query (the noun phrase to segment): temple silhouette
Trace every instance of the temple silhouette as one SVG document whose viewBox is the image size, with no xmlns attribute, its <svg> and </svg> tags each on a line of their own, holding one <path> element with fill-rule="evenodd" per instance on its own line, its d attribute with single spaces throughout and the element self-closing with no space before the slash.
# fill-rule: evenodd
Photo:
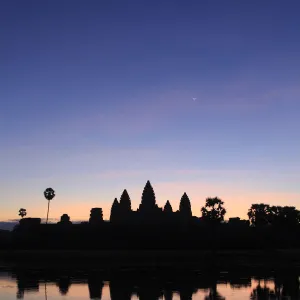
<svg viewBox="0 0 300 300">
<path fill-rule="evenodd" d="M 205 299 L 226 300 L 218 290 L 218 286 L 224 284 L 228 285 L 232 289 L 248 289 L 249 299 L 299 299 L 300 295 L 300 285 L 298 271 L 290 269 L 288 273 L 283 270 L 272 271 L 250 270 L 229 271 L 225 273 L 217 271 L 204 271 L 200 273 L 188 268 L 183 272 L 179 270 L 165 271 L 159 271 L 147 273 L 114 271 L 109 273 L 99 270 L 95 270 L 87 269 L 79 271 L 69 270 L 31 270 L 15 267 L 10 273 L 17 283 L 17 288 L 16 299 L 23 299 L 32 294 L 38 293 L 47 295 L 48 289 L 53 291 L 54 288 L 58 288 L 59 292 L 62 296 L 67 296 L 72 285 L 81 284 L 88 286 L 88 295 L 89 299 L 102 299 L 103 289 L 108 289 L 111 300 L 117 300 L 121 299 L 128 300 L 135 296 L 142 300 L 164 299 L 169 300 L 175 299 L 190 300 L 199 292 L 205 292 Z"/>
<path fill-rule="evenodd" d="M 180 201 L 179 210 L 173 212 L 172 207 L 168 199 L 163 209 L 157 206 L 156 202 L 156 198 L 154 190 L 149 180 L 148 180 L 144 188 L 141 199 L 141 203 L 136 211 L 131 210 L 131 200 L 126 188 L 123 192 L 121 196 L 119 201 L 115 198 L 112 205 L 110 217 L 110 222 L 115 224 L 120 223 L 136 222 L 140 222 L 144 224 L 149 223 L 147 224 L 156 223 L 164 220 L 171 221 L 175 218 L 185 220 L 191 219 L 192 217 L 191 203 L 186 193 L 184 193 Z"/>
<path fill-rule="evenodd" d="M 178 221 L 187 222 L 193 218 L 192 213 L 190 199 L 186 193 L 183 194 L 180 201 L 179 209 L 174 212 L 169 200 L 167 200 L 163 208 L 158 207 L 154 190 L 149 180 L 148 179 L 142 193 L 141 202 L 137 210 L 135 212 L 131 207 L 131 200 L 126 188 L 122 193 L 120 199 L 115 198 L 112 204 L 109 222 L 114 225 L 119 224 L 140 223 L 143 225 L 152 225 L 154 223 Z M 98 226 L 104 223 L 102 207 L 91 208 L 89 222 L 82 222 L 82 224 L 88 224 L 94 226 Z M 33 228 L 38 225 L 43 225 L 40 218 L 23 218 L 19 221 L 23 228 L 29 227 Z M 68 215 L 69 214 L 63 214 L 57 224 L 61 226 L 67 226 L 72 224 Z"/>
<path fill-rule="evenodd" d="M 300 247 L 300 241 L 298 237 L 300 233 L 300 213 L 295 207 L 283 206 L 271 206 L 267 204 L 253 204 L 248 211 L 248 220 L 242 220 L 238 217 L 232 218 L 225 222 L 224 218 L 226 211 L 223 201 L 217 197 L 206 199 L 205 205 L 201 208 L 202 216 L 198 217 L 192 215 L 191 203 L 188 194 L 184 192 L 180 200 L 178 210 L 174 209 L 168 200 L 162 208 L 157 205 L 154 189 L 148 179 L 143 190 L 140 203 L 136 211 L 132 210 L 130 196 L 126 189 L 122 192 L 120 199 L 115 198 L 111 206 L 110 219 L 107 221 L 103 219 L 103 212 L 101 207 L 91 208 L 89 220 L 81 223 L 72 223 L 68 214 L 63 214 L 57 224 L 42 224 L 40 218 L 22 218 L 5 243 L 4 247 L 36 249 L 171 249 L 238 249 L 291 248 Z"/>
</svg>

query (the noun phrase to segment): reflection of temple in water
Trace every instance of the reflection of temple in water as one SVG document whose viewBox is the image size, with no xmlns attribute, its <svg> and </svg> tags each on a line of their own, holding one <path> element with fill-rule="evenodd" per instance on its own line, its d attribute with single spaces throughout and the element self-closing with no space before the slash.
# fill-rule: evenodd
<svg viewBox="0 0 300 300">
<path fill-rule="evenodd" d="M 197 277 L 197 279 L 187 275 L 189 279 L 184 281 L 176 279 L 168 279 L 165 273 L 162 278 L 155 278 L 155 275 L 139 276 L 138 273 L 132 276 L 125 273 L 111 278 L 108 286 L 111 300 L 117 300 L 119 299 L 130 300 L 134 294 L 141 300 L 157 300 L 163 297 L 167 300 L 173 299 L 173 293 L 179 295 L 180 300 L 192 300 L 192 295 L 196 293 L 198 289 L 208 289 L 212 284 L 216 286 L 217 282 L 212 283 Z M 53 282 L 58 287 L 60 294 L 64 296 L 68 295 L 69 290 L 72 284 L 80 283 L 84 283 L 88 285 L 89 299 L 102 300 L 102 293 L 104 286 L 104 276 L 99 272 L 88 272 L 81 275 L 83 276 L 68 274 L 61 275 L 57 274 L 50 274 L 46 275 L 38 272 L 34 273 L 32 272 L 16 271 L 16 277 L 18 290 L 17 293 L 17 299 L 23 299 L 25 292 L 39 292 L 39 284 L 43 284 L 47 281 L 51 287 L 53 288 Z"/>
<path fill-rule="evenodd" d="M 167 287 L 165 287 L 163 291 L 164 299 L 167 300 L 172 300 L 173 298 L 173 293 L 172 289 L 171 289 Z"/>
<path fill-rule="evenodd" d="M 151 280 L 144 280 L 137 283 L 137 294 L 140 300 L 157 300 L 161 298 L 163 294 L 162 292 L 162 288 L 161 283 Z"/>
<path fill-rule="evenodd" d="M 129 300 L 131 299 L 132 295 L 136 294 L 136 292 L 134 282 L 127 280 L 125 281 L 121 279 L 112 279 L 109 283 L 109 287 L 111 300 L 116 300 L 120 299 Z"/>
<path fill-rule="evenodd" d="M 254 300 L 271 299 L 300 299 L 299 286 L 299 279 L 297 273 L 281 274 L 275 274 L 266 278 L 258 277 L 252 277 L 248 275 L 237 273 L 205 273 L 198 275 L 193 272 L 186 271 L 182 273 L 177 271 L 164 273 L 159 272 L 148 274 L 135 272 L 130 274 L 125 272 L 121 272 L 117 274 L 104 275 L 102 272 L 92 271 L 72 274 L 71 272 L 62 274 L 56 273 L 46 274 L 42 272 L 34 272 L 23 270 L 18 270 L 13 273 L 17 283 L 17 293 L 16 298 L 21 299 L 26 298 L 25 293 L 44 293 L 43 288 L 39 288 L 40 283 L 44 287 L 46 280 L 49 284 L 47 289 L 57 287 L 61 295 L 66 296 L 73 284 L 84 284 L 88 286 L 89 295 L 89 299 L 102 300 L 104 287 L 108 293 L 109 292 L 111 300 L 131 300 L 134 295 L 141 300 L 157 300 L 163 297 L 166 300 L 172 300 L 175 293 L 180 300 L 191 300 L 195 294 L 200 291 L 204 293 L 204 300 L 226 300 L 218 291 L 218 284 L 227 284 L 228 288 L 241 289 L 249 289 L 249 298 Z M 107 278 L 109 283 L 105 284 Z"/>
<path fill-rule="evenodd" d="M 103 280 L 99 274 L 97 273 L 89 273 L 88 276 L 88 286 L 90 299 L 95 299 L 100 300 L 102 297 L 102 291 L 104 284 Z"/>
<path fill-rule="evenodd" d="M 57 285 L 58 285 L 60 294 L 63 296 L 68 294 L 69 289 L 71 285 L 71 280 L 68 276 L 64 276 L 60 278 L 59 279 Z"/>
</svg>

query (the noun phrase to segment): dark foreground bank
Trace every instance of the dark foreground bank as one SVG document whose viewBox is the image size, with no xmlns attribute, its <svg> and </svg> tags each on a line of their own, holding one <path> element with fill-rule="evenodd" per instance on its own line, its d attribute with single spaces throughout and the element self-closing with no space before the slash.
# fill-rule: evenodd
<svg viewBox="0 0 300 300">
<path fill-rule="evenodd" d="M 0 254 L 3 265 L 10 262 L 15 262 L 22 265 L 28 266 L 36 264 L 49 267 L 76 265 L 76 267 L 90 265 L 108 269 L 119 268 L 163 268 L 168 267 L 189 268 L 219 268 L 223 269 L 234 268 L 300 268 L 300 249 L 286 250 L 281 250 L 249 250 L 237 251 L 233 250 L 227 251 L 182 250 L 141 250 L 137 251 L 131 250 L 87 250 L 83 251 L 79 250 L 9 250 L 1 251 Z"/>
</svg>

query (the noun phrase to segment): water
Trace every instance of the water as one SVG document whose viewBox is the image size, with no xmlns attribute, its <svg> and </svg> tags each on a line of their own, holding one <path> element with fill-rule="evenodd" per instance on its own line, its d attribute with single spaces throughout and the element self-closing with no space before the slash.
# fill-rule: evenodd
<svg viewBox="0 0 300 300">
<path fill-rule="evenodd" d="M 167 299 L 180 300 L 197 299 L 211 300 L 238 299 L 259 299 L 263 300 L 272 299 L 300 299 L 299 282 L 298 272 L 287 271 L 277 272 L 223 272 L 218 271 L 212 272 L 188 271 L 183 270 L 179 271 L 166 272 L 158 271 L 154 272 L 125 270 L 116 272 L 105 272 L 97 270 L 59 270 L 51 271 L 21 268 L 11 268 L 0 271 L 0 300 L 6 300 L 17 299 L 56 300 L 60 299 L 71 300 L 87 299 L 120 300 L 139 299 L 143 300 Z"/>
</svg>

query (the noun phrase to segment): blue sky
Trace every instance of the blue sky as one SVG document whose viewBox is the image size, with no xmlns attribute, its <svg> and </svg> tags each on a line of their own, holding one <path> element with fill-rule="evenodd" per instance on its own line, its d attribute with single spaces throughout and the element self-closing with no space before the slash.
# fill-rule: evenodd
<svg viewBox="0 0 300 300">
<path fill-rule="evenodd" d="M 105 217 L 109 218 L 109 210 L 114 197 L 119 197 L 123 189 L 127 188 L 132 199 L 134 208 L 138 206 L 145 181 L 150 179 L 156 191 L 158 204 L 162 205 L 169 199 L 178 210 L 178 202 L 184 191 L 190 196 L 194 214 L 200 216 L 200 208 L 208 196 L 219 196 L 225 201 L 229 216 L 246 217 L 247 209 L 255 202 L 298 206 L 300 198 L 300 163 L 299 159 L 300 147 L 300 38 L 299 1 L 63 1 L 30 1 L 3 1 L 0 5 L 0 104 L 0 220 L 15 218 L 20 207 L 27 208 L 29 216 L 44 216 L 47 207 L 42 192 L 51 185 L 58 193 L 52 204 L 50 216 L 55 217 L 67 212 L 74 219 L 88 218 L 90 207 L 103 207 Z"/>
</svg>

